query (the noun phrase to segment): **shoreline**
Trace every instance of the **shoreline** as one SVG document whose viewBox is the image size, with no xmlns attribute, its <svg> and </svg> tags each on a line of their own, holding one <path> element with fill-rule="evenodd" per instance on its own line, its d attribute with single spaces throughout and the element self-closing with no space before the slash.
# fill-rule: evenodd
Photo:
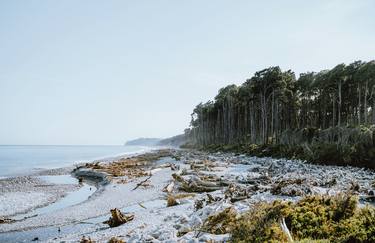
<svg viewBox="0 0 375 243">
<path fill-rule="evenodd" d="M 57 203 L 73 193 L 79 192 L 82 187 L 87 186 L 96 188 L 86 199 L 83 199 L 80 203 L 87 200 L 101 189 L 104 185 L 109 183 L 108 179 L 101 173 L 97 172 L 87 173 L 82 172 L 76 173 L 76 169 L 83 166 L 88 163 L 93 163 L 99 161 L 106 163 L 113 161 L 120 158 L 124 158 L 141 155 L 155 149 L 145 147 L 140 151 L 130 152 L 103 157 L 102 159 L 97 158 L 89 162 L 83 162 L 77 163 L 67 166 L 47 169 L 35 168 L 29 173 L 18 174 L 0 177 L 0 198 L 3 204 L 0 208 L 0 218 L 18 221 L 24 220 L 23 215 L 27 218 L 36 216 L 32 213 L 41 209 L 47 208 L 52 205 Z M 52 181 L 44 177 L 58 177 L 63 176 L 71 177 L 74 180 Z M 85 183 L 79 183 L 80 176 L 85 179 Z M 29 204 L 24 205 L 23 201 L 29 201 Z M 17 210 L 14 208 L 22 206 Z"/>
<path fill-rule="evenodd" d="M 375 176 L 374 172 L 352 167 L 326 166 L 310 164 L 295 160 L 264 158 L 253 157 L 228 153 L 210 153 L 188 150 L 171 150 L 167 153 L 163 154 L 158 150 L 161 157 L 144 167 L 144 172 L 150 173 L 149 185 L 136 188 L 139 183 L 148 177 L 140 176 L 123 182 L 124 176 L 114 176 L 104 170 L 113 172 L 112 167 L 107 166 L 112 161 L 106 161 L 98 165 L 99 170 L 86 167 L 78 168 L 75 173 L 79 176 L 98 177 L 105 181 L 90 198 L 80 203 L 61 210 L 10 224 L 0 224 L 0 239 L 10 240 L 17 235 L 23 239 L 30 239 L 34 235 L 43 241 L 52 241 L 57 240 L 71 242 L 78 241 L 85 235 L 99 242 L 106 242 L 113 236 L 118 236 L 128 242 L 141 242 L 149 239 L 162 240 L 172 240 L 211 239 L 219 242 L 229 238 L 226 234 L 220 236 L 204 233 L 196 238 L 196 231 L 209 215 L 233 206 L 240 213 L 246 211 L 257 202 L 279 200 L 297 201 L 305 195 L 320 195 L 324 194 L 333 195 L 347 190 L 354 183 L 358 184 L 358 196 L 365 196 L 371 188 L 371 184 Z M 209 194 L 215 198 L 223 198 L 218 201 L 207 204 L 207 192 L 192 192 L 193 196 L 179 199 L 177 206 L 167 207 L 167 193 L 162 190 L 174 181 L 173 193 L 177 195 L 182 193 L 180 183 L 174 179 L 176 173 L 182 173 L 181 178 L 188 181 L 211 180 L 207 185 L 219 185 Z M 133 221 L 115 228 L 106 227 L 102 222 L 109 217 L 109 209 L 118 208 L 125 213 L 132 213 L 136 216 Z M 232 195 L 225 199 L 228 191 L 232 184 L 236 193 L 248 187 L 246 196 Z M 203 199 L 203 208 L 196 210 L 195 204 Z M 143 154 L 135 156 L 127 156 L 131 158 L 148 157 Z M 289 183 L 277 189 L 279 184 L 284 181 Z M 116 163 L 122 165 L 121 158 L 117 158 Z M 171 163 L 180 169 L 172 170 Z M 256 182 L 257 187 L 249 186 Z M 19 231 L 28 229 L 25 234 Z M 295 179 L 301 179 L 297 184 Z M 61 228 L 61 233 L 56 230 Z M 213 180 L 208 178 L 218 178 Z"/>
<path fill-rule="evenodd" d="M 68 173 L 66 169 L 74 168 L 75 166 L 96 161 L 104 161 L 135 154 L 141 154 L 155 148 L 144 146 L 133 146 L 111 145 L 0 145 L 0 147 L 9 147 L 13 149 L 5 153 L 17 153 L 17 149 L 23 149 L 36 148 L 36 151 L 29 151 L 23 156 L 32 156 L 31 152 L 40 154 L 49 153 L 51 148 L 63 149 L 63 151 L 51 154 L 48 154 L 49 158 L 47 159 L 43 156 L 38 156 L 32 160 L 21 157 L 11 158 L 5 158 L 4 161 L 14 162 L 9 166 L 12 168 L 13 164 L 20 161 L 21 165 L 26 167 L 23 169 L 13 169 L 8 170 L 5 162 L 5 166 L 0 168 L 5 168 L 5 172 L 0 174 L 0 179 L 15 177 L 30 176 L 49 173 L 49 174 L 60 173 Z M 101 148 L 109 147 L 110 148 L 114 147 L 113 151 L 107 151 L 95 152 L 96 147 Z M 64 151 L 65 148 L 69 148 L 74 149 L 71 151 Z M 65 156 L 66 153 L 72 153 L 72 156 Z M 64 172 L 59 172 L 59 170 L 64 170 Z M 37 163 L 34 161 L 40 161 Z"/>
</svg>

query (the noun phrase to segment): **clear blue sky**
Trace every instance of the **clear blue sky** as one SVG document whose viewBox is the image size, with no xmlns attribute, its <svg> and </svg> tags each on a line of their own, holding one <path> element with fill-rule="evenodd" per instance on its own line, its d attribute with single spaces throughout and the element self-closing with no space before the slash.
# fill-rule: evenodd
<svg viewBox="0 0 375 243">
<path fill-rule="evenodd" d="M 122 144 L 125 140 L 141 136 L 156 137 L 166 137 L 181 133 L 188 125 L 192 108 L 201 101 L 212 99 L 220 87 L 232 83 L 240 84 L 258 70 L 273 65 L 278 65 L 285 69 L 293 69 L 296 73 L 326 69 L 342 62 L 348 63 L 359 59 L 367 61 L 375 58 L 375 1 L 370 0 L 264 1 L 200 1 L 90 1 L 61 1 L 5 0 L 0 2 L 0 144 Z"/>
</svg>

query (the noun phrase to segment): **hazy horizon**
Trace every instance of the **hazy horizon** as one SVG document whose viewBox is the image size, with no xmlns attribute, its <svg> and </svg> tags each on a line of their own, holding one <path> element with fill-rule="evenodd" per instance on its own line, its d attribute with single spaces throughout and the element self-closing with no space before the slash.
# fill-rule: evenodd
<svg viewBox="0 0 375 243">
<path fill-rule="evenodd" d="M 357 60 L 369 61 L 375 58 L 375 2 L 370 0 L 269 1 L 261 3 L 253 1 L 192 1 L 186 2 L 168 1 L 15 1 L 0 2 L 0 90 L 0 145 L 122 145 L 125 141 L 141 137 L 152 137 L 163 138 L 180 134 L 189 124 L 191 111 L 198 103 L 213 99 L 219 88 L 232 83 L 241 84 L 256 71 L 277 65 L 285 70 L 292 69 L 297 74 L 308 71 L 318 71 Z"/>
</svg>

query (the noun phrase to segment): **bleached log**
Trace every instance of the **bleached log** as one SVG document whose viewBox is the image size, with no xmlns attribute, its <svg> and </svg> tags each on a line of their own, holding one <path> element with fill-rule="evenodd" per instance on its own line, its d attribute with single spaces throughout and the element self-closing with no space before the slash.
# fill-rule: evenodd
<svg viewBox="0 0 375 243">
<path fill-rule="evenodd" d="M 280 221 L 280 226 L 282 230 L 286 235 L 288 239 L 288 242 L 294 242 L 294 241 L 288 228 L 285 222 L 285 220 L 283 217 Z"/>
</svg>

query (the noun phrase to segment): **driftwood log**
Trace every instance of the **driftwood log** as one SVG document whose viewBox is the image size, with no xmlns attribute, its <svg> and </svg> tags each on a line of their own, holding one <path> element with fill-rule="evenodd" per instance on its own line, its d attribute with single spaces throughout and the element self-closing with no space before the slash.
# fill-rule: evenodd
<svg viewBox="0 0 375 243">
<path fill-rule="evenodd" d="M 83 236 L 81 240 L 80 239 L 80 243 L 94 243 L 96 242 L 89 237 Z"/>
<path fill-rule="evenodd" d="M 180 183 L 180 189 L 187 192 L 210 192 L 218 190 L 221 188 L 219 184 L 214 182 L 204 181 L 203 181 L 197 176 L 192 176 L 187 180 L 181 176 L 175 173 L 176 174 L 172 174 L 172 176 L 176 182 Z"/>
<path fill-rule="evenodd" d="M 9 223 L 11 223 L 15 221 L 12 219 L 1 217 L 0 218 L 0 224 Z"/>
<path fill-rule="evenodd" d="M 226 198 L 230 199 L 230 200 L 232 203 L 243 200 L 249 198 L 252 194 L 253 187 L 240 185 L 236 184 L 232 183 L 234 184 L 230 184 L 224 193 L 225 197 Z"/>
<path fill-rule="evenodd" d="M 109 218 L 109 220 L 102 222 L 106 224 L 107 224 L 111 227 L 116 227 L 123 224 L 128 222 L 134 219 L 134 215 L 132 214 L 123 214 L 119 209 L 115 208 L 110 210 L 111 212 L 112 217 Z"/>
<path fill-rule="evenodd" d="M 116 237 L 112 237 L 108 242 L 109 243 L 124 243 L 126 242 L 121 239 Z"/>
<path fill-rule="evenodd" d="M 132 190 L 136 190 L 139 186 L 145 185 L 146 181 L 147 183 L 148 181 L 152 176 L 152 174 L 150 174 L 149 177 L 148 177 L 144 180 L 137 184 Z"/>
<path fill-rule="evenodd" d="M 171 193 L 173 190 L 174 186 L 174 182 L 172 180 L 172 182 L 163 188 L 163 192 Z"/>
</svg>

